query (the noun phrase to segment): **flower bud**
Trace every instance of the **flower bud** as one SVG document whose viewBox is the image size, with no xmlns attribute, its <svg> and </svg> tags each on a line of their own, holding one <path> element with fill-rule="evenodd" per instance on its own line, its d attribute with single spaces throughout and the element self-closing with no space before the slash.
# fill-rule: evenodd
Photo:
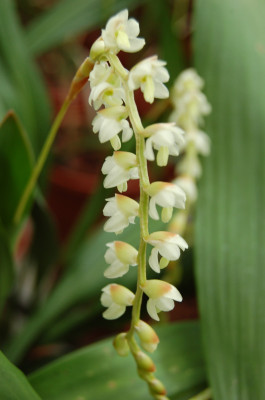
<svg viewBox="0 0 265 400">
<path fill-rule="evenodd" d="M 103 37 L 99 37 L 93 44 L 90 50 L 90 58 L 94 60 L 98 58 L 100 56 L 105 52 L 105 44 L 102 38 Z"/>
<path fill-rule="evenodd" d="M 154 330 L 150 325 L 145 322 L 141 320 L 140 319 L 134 328 L 140 340 L 142 346 L 146 351 L 151 352 L 151 353 L 155 351 L 159 342 L 159 338 Z"/>
<path fill-rule="evenodd" d="M 152 380 L 148 382 L 149 387 L 151 394 L 155 394 L 164 395 L 166 394 L 166 390 L 162 382 L 159 380 L 155 378 L 152 379 Z"/>
<path fill-rule="evenodd" d="M 152 380 L 154 376 L 152 372 L 149 372 L 140 368 L 138 368 L 137 371 L 140 378 L 146 381 L 148 381 Z"/>
<path fill-rule="evenodd" d="M 119 334 L 114 338 L 113 343 L 113 345 L 119 355 L 123 357 L 128 355 L 130 350 L 129 347 L 126 337 L 126 332 L 125 334 L 124 332 Z"/>
<path fill-rule="evenodd" d="M 155 365 L 151 358 L 143 352 L 141 351 L 137 351 L 139 352 L 134 353 L 134 357 L 138 366 L 139 369 L 149 372 L 154 372 L 156 368 L 155 369 Z"/>
</svg>

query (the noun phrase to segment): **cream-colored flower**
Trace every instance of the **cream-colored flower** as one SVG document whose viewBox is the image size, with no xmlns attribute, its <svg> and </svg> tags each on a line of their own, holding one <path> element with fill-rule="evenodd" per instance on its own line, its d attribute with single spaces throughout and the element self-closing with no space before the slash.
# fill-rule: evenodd
<svg viewBox="0 0 265 400">
<path fill-rule="evenodd" d="M 139 174 L 136 157 L 134 153 L 119 151 L 113 152 L 113 156 L 108 156 L 105 161 L 102 167 L 102 173 L 108 176 L 104 180 L 103 184 L 105 188 L 109 188 L 117 186 L 120 192 L 127 190 L 127 181 L 131 179 L 139 179 Z"/>
<path fill-rule="evenodd" d="M 180 149 L 185 142 L 184 137 L 184 131 L 175 125 L 175 123 L 158 123 L 149 126 L 143 130 L 143 135 L 147 137 L 145 149 L 145 155 L 148 160 L 153 161 L 155 158 L 153 148 L 158 150 L 157 157 L 157 164 L 160 166 L 166 166 L 167 164 L 169 155 L 178 156 Z"/>
<path fill-rule="evenodd" d="M 107 232 L 113 232 L 117 234 L 120 233 L 131 223 L 133 224 L 136 216 L 138 216 L 139 210 L 139 204 L 134 200 L 126 196 L 119 194 L 115 194 L 115 197 L 107 199 L 107 203 L 104 208 L 103 211 L 104 216 L 111 217 L 107 221 L 104 226 L 104 230 Z"/>
<path fill-rule="evenodd" d="M 102 62 L 100 63 L 96 63 L 90 75 L 89 79 L 91 88 L 91 92 L 89 98 L 89 104 L 91 105 L 92 101 L 95 109 L 97 110 L 103 105 L 107 107 L 118 106 L 122 105 L 125 94 L 120 78 L 109 65 L 107 62 Z"/>
<path fill-rule="evenodd" d="M 169 92 L 167 87 L 163 84 L 169 80 L 169 74 L 166 68 L 165 69 L 166 62 L 157 59 L 157 56 L 152 56 L 140 62 L 134 66 L 131 70 L 129 74 L 129 78 L 128 83 L 130 90 L 135 90 L 140 88 L 143 93 L 146 102 L 153 103 L 155 97 L 156 98 L 163 99 L 169 97 Z"/>
<path fill-rule="evenodd" d="M 100 299 L 103 306 L 108 308 L 103 314 L 103 317 L 110 320 L 117 319 L 126 312 L 126 306 L 132 306 L 135 295 L 130 290 L 123 286 L 114 283 L 108 285 L 102 289 L 103 292 Z"/>
<path fill-rule="evenodd" d="M 105 254 L 105 261 L 110 265 L 105 271 L 104 276 L 111 279 L 120 277 L 124 275 L 128 272 L 130 264 L 132 266 L 137 265 L 137 259 L 138 251 L 134 247 L 129 244 L 125 242 L 119 241 L 115 241 L 110 243 L 106 243 L 108 248 Z"/>
<path fill-rule="evenodd" d="M 174 183 L 180 187 L 185 193 L 187 197 L 187 201 L 191 202 L 192 203 L 196 201 L 197 200 L 198 192 L 196 184 L 194 180 L 191 176 L 187 175 L 182 175 L 184 176 L 180 176 L 173 181 L 173 183 Z"/>
<path fill-rule="evenodd" d="M 138 38 L 139 32 L 139 23 L 135 19 L 131 18 L 128 21 L 128 9 L 122 11 L 110 18 L 106 25 L 106 28 L 102 30 L 102 37 L 104 41 L 106 49 L 111 51 L 116 54 L 121 50 L 130 53 L 140 51 L 143 47 L 146 41 L 142 38 Z"/>
<path fill-rule="evenodd" d="M 172 285 L 164 281 L 160 280 L 152 279 L 154 280 L 147 280 L 142 287 L 142 289 L 149 298 L 147 302 L 147 310 L 150 316 L 155 320 L 159 321 L 158 313 L 161 311 L 171 311 L 174 307 L 174 301 L 182 302 L 182 297 L 178 290 Z"/>
<path fill-rule="evenodd" d="M 149 216 L 155 220 L 159 220 L 159 215 L 157 211 L 156 205 L 162 206 L 162 218 L 163 222 L 167 223 L 171 218 L 173 210 L 173 207 L 182 209 L 185 208 L 185 204 L 186 196 L 183 190 L 174 183 L 160 182 L 152 182 L 145 190 L 151 197 L 149 205 Z"/>
<path fill-rule="evenodd" d="M 161 268 L 166 267 L 169 261 L 177 260 L 180 256 L 180 249 L 184 251 L 184 250 L 188 248 L 188 245 L 184 239 L 179 235 L 171 232 L 164 231 L 152 232 L 145 241 L 150 244 L 154 247 L 151 252 L 149 259 L 149 265 L 155 272 L 159 273 Z M 159 263 L 158 257 L 159 253 L 162 257 Z"/>
<path fill-rule="evenodd" d="M 115 106 L 113 107 L 109 107 L 98 111 L 96 117 L 92 120 L 93 132 L 95 133 L 99 133 L 99 142 L 104 143 L 110 141 L 114 150 L 119 150 L 121 146 L 121 142 L 118 135 L 122 131 L 122 142 L 126 142 L 132 138 L 133 132 L 132 128 L 130 127 L 129 123 L 126 119 L 128 116 L 128 112 L 124 106 Z"/>
</svg>

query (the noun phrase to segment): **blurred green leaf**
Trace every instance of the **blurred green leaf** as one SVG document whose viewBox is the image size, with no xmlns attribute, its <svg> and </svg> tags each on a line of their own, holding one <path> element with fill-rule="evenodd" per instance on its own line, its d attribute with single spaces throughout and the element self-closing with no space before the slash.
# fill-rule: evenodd
<svg viewBox="0 0 265 400">
<path fill-rule="evenodd" d="M 25 132 L 22 128 L 21 124 L 14 112 L 9 112 L 0 125 L 0 184 L 3 189 L 2 195 L 0 197 L 0 217 L 5 227 L 10 228 L 13 223 L 13 217 L 20 198 L 31 173 L 33 161 L 33 156 L 31 147 L 27 136 Z"/>
<path fill-rule="evenodd" d="M 8 238 L 1 225 L 0 226 L 0 258 L 1 262 L 0 271 L 0 312 L 1 312 L 6 298 L 8 295 L 13 283 L 14 275 L 14 269 L 12 256 L 9 244 Z"/>
<path fill-rule="evenodd" d="M 205 162 L 204 174 L 201 186 L 197 215 L 196 235 L 198 291 L 202 321 L 203 337 L 207 357 L 210 383 L 215 400 L 247 400 L 252 399 L 261 400 L 265 399 L 265 318 L 264 307 L 265 277 L 265 232 L 264 215 L 265 193 L 264 185 L 265 177 L 265 164 L 264 160 L 265 140 L 264 130 L 265 124 L 265 4 L 264 0 L 244 1 L 197 0 L 195 12 L 195 65 L 206 81 L 207 94 L 214 109 L 207 123 L 206 131 L 211 134 L 212 144 L 212 154 Z"/>
<path fill-rule="evenodd" d="M 0 398 L 4 400 L 40 400 L 40 397 L 36 393 L 22 372 L 8 361 L 1 351 L 0 353 L 0 374 L 1 378 L 0 383 Z"/>
<path fill-rule="evenodd" d="M 32 60 L 24 39 L 24 33 L 19 24 L 14 6 L 14 1 L 6 0 L 0 1 L 0 73 L 1 87 L 0 98 L 0 121 L 10 109 L 15 110 L 29 136 L 33 147 L 35 151 L 39 150 L 47 133 L 50 114 L 50 108 L 46 92 L 39 74 Z"/>
<path fill-rule="evenodd" d="M 40 54 L 85 31 L 96 27 L 115 13 L 125 8 L 132 8 L 144 3 L 146 0 L 100 0 L 61 0 L 54 6 L 44 13 L 37 19 L 32 22 L 27 29 L 27 39 L 29 48 L 32 53 L 36 55 Z"/>
<path fill-rule="evenodd" d="M 36 200 L 33 206 L 31 216 L 34 223 L 34 234 L 30 250 L 30 257 L 38 271 L 37 274 L 37 278 L 38 282 L 40 282 L 52 265 L 57 260 L 58 252 L 58 241 L 53 220 L 45 201 L 38 191 L 36 198 Z"/>
<path fill-rule="evenodd" d="M 39 394 L 43 400 L 71 400 L 76 398 L 99 400 L 106 400 L 110 398 L 117 400 L 122 399 L 134 400 L 151 399 L 146 385 L 137 375 L 134 361 L 131 356 L 123 358 L 119 357 L 113 348 L 111 340 L 108 339 L 68 355 L 46 366 L 32 374 L 29 378 L 32 385 Z M 200 343 L 200 338 L 198 325 L 195 321 L 161 326 L 156 328 L 161 340 L 157 350 L 152 356 L 157 366 L 157 375 L 165 384 L 168 390 L 168 394 L 176 399 L 183 400 L 187 398 L 185 392 L 205 383 L 205 375 L 203 358 Z"/>
</svg>

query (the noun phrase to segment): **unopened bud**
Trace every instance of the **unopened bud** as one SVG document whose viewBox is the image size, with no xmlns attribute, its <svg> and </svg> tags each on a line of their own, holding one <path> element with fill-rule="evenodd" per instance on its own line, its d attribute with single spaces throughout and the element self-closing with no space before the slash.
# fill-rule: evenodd
<svg viewBox="0 0 265 400">
<path fill-rule="evenodd" d="M 123 357 L 128 355 L 130 350 L 129 347 L 126 337 L 126 333 L 120 333 L 115 337 L 113 341 L 113 345 L 119 355 Z"/>
<path fill-rule="evenodd" d="M 151 372 L 149 372 L 140 368 L 138 368 L 137 371 L 140 378 L 146 381 L 151 381 L 154 377 L 153 373 Z"/>
<path fill-rule="evenodd" d="M 94 60 L 98 58 L 100 56 L 105 52 L 105 44 L 102 38 L 103 37 L 99 37 L 93 44 L 90 50 L 90 56 L 92 60 Z"/>
<path fill-rule="evenodd" d="M 166 390 L 162 382 L 156 378 L 153 378 L 152 380 L 148 382 L 149 387 L 151 394 L 155 394 L 164 395 L 166 394 Z"/>
<path fill-rule="evenodd" d="M 141 369 L 150 372 L 154 372 L 156 368 L 155 369 L 155 365 L 151 358 L 143 352 L 141 351 L 137 351 L 139 352 L 134 353 L 134 356 L 137 364 L 140 370 Z"/>
<path fill-rule="evenodd" d="M 135 329 L 139 337 L 141 344 L 144 349 L 145 350 L 149 352 L 154 352 L 156 349 L 159 342 L 159 339 L 156 333 L 152 327 L 148 324 L 141 320 L 135 325 Z"/>
<path fill-rule="evenodd" d="M 78 69 L 72 81 L 70 89 L 68 93 L 67 98 L 71 101 L 73 100 L 82 89 L 87 82 L 90 74 L 94 66 L 94 62 L 88 57 L 87 57 Z"/>
<path fill-rule="evenodd" d="M 157 400 L 169 400 L 169 398 L 167 396 L 158 394 L 159 395 L 154 395 L 153 393 L 153 397 Z"/>
</svg>

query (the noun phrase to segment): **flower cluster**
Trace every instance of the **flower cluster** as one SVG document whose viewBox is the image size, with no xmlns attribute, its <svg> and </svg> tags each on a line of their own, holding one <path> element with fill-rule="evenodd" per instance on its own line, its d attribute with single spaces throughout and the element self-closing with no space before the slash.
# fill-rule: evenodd
<svg viewBox="0 0 265 400">
<path fill-rule="evenodd" d="M 186 141 L 181 150 L 182 154 L 182 158 L 177 167 L 177 177 L 174 181 L 185 193 L 187 197 L 187 209 L 176 213 L 170 226 L 170 230 L 183 234 L 186 226 L 188 215 L 188 211 L 190 207 L 197 199 L 197 191 L 196 180 L 201 176 L 202 170 L 199 155 L 207 156 L 210 152 L 210 140 L 208 135 L 199 128 L 203 123 L 203 117 L 207 115 L 211 112 L 211 107 L 206 97 L 202 91 L 204 84 L 203 80 L 194 69 L 190 68 L 181 73 L 175 82 L 171 96 L 172 103 L 174 109 L 170 116 L 170 121 L 178 124 L 185 132 Z"/>
<path fill-rule="evenodd" d="M 147 160 L 154 161 L 156 152 L 156 161 L 159 166 L 167 166 L 169 155 L 177 156 L 185 145 L 184 131 L 173 123 L 159 123 L 143 127 L 134 98 L 134 91 L 140 89 L 146 102 L 153 103 L 155 98 L 163 99 L 169 97 L 169 92 L 165 84 L 169 79 L 166 63 L 153 56 L 138 63 L 129 71 L 123 67 L 117 55 L 119 51 L 136 52 L 143 48 L 145 40 L 139 37 L 139 24 L 135 19 L 128 19 L 128 11 L 124 10 L 111 18 L 91 48 L 90 57 L 95 64 L 89 78 L 91 90 L 88 102 L 96 109 L 96 115 L 92 123 L 94 133 L 97 134 L 101 143 L 109 141 L 114 151 L 112 155 L 107 157 L 102 167 L 102 172 L 105 176 L 103 184 L 105 188 L 117 188 L 120 193 L 108 199 L 103 211 L 104 216 L 109 217 L 104 226 L 104 230 L 118 234 L 135 222 L 136 216 L 140 221 L 140 244 L 138 250 L 128 243 L 116 240 L 107 244 L 105 259 L 108 266 L 104 274 L 107 279 L 118 278 L 128 273 L 131 267 L 138 265 L 138 274 L 137 289 L 135 293 L 123 286 L 113 282 L 102 289 L 101 302 L 106 309 L 102 315 L 107 319 L 116 319 L 125 313 L 127 307 L 133 307 L 131 327 L 129 331 L 119 334 L 114 341 L 114 345 L 120 355 L 126 355 L 130 350 L 136 361 L 140 376 L 147 381 L 151 392 L 155 398 L 166 399 L 164 385 L 153 376 L 154 365 L 150 357 L 143 353 L 133 336 L 137 334 L 142 348 L 150 353 L 156 349 L 159 339 L 151 326 L 140 318 L 140 307 L 143 294 L 148 297 L 147 311 L 153 320 L 159 320 L 158 312 L 173 310 L 174 301 L 182 301 L 182 297 L 176 288 L 170 284 L 158 279 L 147 279 L 146 262 L 146 245 L 152 246 L 149 262 L 150 268 L 158 273 L 171 261 L 180 258 L 180 250 L 186 250 L 188 245 L 180 235 L 163 231 L 148 233 L 148 216 L 158 221 L 160 217 L 157 207 L 161 207 L 161 219 L 165 222 L 170 221 L 174 208 L 185 209 L 186 192 L 177 183 L 157 182 L 150 183 L 148 173 Z M 122 193 L 127 191 L 127 182 L 132 179 L 138 179 L 141 191 L 139 203 Z M 120 150 L 122 142 L 129 141 L 134 134 L 136 144 L 136 154 Z"/>
</svg>

